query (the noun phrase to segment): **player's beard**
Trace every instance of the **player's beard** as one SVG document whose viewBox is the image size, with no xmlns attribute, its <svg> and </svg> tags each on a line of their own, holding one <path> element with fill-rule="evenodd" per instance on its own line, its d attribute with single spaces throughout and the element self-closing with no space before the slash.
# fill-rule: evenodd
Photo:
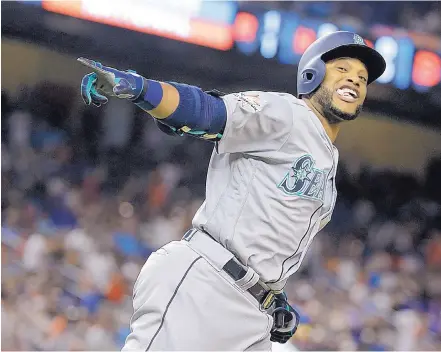
<svg viewBox="0 0 441 352">
<path fill-rule="evenodd" d="M 363 107 L 363 104 L 358 105 L 356 110 L 354 114 L 344 112 L 335 106 L 332 102 L 332 98 L 333 94 L 332 91 L 322 86 L 320 86 L 318 90 L 314 94 L 313 98 L 322 108 L 323 116 L 327 119 L 330 124 L 334 124 L 338 123 L 342 121 L 347 121 L 354 120 L 360 113 Z"/>
</svg>

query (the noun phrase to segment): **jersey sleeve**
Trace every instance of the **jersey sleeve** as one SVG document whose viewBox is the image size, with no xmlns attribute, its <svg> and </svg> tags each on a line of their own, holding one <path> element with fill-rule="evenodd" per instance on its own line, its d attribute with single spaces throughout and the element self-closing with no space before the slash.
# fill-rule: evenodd
<svg viewBox="0 0 441 352">
<path fill-rule="evenodd" d="M 286 141 L 292 129 L 293 122 L 292 109 L 290 102 L 281 94 L 269 92 L 252 91 L 236 93 L 227 95 L 223 97 L 227 110 L 227 119 L 224 131 L 217 147 L 218 154 L 239 152 L 252 154 L 253 153 L 278 150 Z"/>
</svg>

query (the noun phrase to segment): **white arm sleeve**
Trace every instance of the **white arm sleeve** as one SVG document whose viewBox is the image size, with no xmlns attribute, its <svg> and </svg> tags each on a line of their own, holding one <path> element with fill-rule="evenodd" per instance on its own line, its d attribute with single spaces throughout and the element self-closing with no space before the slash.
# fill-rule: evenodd
<svg viewBox="0 0 441 352">
<path fill-rule="evenodd" d="M 227 120 L 222 139 L 218 143 L 217 152 L 221 154 L 239 152 L 252 154 L 260 152 L 278 150 L 284 143 L 287 139 L 292 129 L 293 122 L 292 109 L 290 102 L 285 98 L 283 94 L 268 92 L 251 91 L 247 92 L 237 93 L 227 95 L 223 97 L 227 110 Z"/>
</svg>

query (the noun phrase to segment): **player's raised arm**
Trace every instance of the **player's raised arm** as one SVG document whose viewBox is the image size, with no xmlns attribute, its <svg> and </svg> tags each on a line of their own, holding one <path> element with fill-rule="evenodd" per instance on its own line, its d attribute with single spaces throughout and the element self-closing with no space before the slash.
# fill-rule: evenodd
<svg viewBox="0 0 441 352">
<path fill-rule="evenodd" d="M 87 105 L 92 104 L 99 106 L 106 103 L 111 96 L 129 100 L 155 118 L 158 126 L 163 132 L 192 135 L 205 140 L 216 141 L 221 141 L 218 146 L 218 153 L 232 152 L 252 153 L 278 149 L 285 141 L 293 123 L 291 107 L 284 94 L 263 92 L 259 91 L 229 94 L 221 97 L 214 91 L 209 94 L 194 86 L 172 82 L 163 82 L 147 79 L 133 71 L 123 71 L 105 66 L 98 62 L 83 58 L 77 60 L 94 71 L 84 76 L 81 86 L 81 93 L 84 101 Z"/>
<path fill-rule="evenodd" d="M 209 140 L 219 140 L 226 123 L 227 113 L 225 104 L 221 98 L 203 92 L 200 88 L 189 85 L 171 82 L 161 82 L 144 78 L 133 71 L 121 71 L 101 64 L 95 61 L 79 57 L 78 61 L 90 68 L 93 72 L 84 76 L 81 86 L 82 98 L 87 105 L 92 104 L 99 106 L 106 103 L 111 96 L 130 100 L 139 107 L 146 111 L 158 121 L 158 126 L 165 132 L 170 130 L 180 134 L 185 133 Z"/>
</svg>

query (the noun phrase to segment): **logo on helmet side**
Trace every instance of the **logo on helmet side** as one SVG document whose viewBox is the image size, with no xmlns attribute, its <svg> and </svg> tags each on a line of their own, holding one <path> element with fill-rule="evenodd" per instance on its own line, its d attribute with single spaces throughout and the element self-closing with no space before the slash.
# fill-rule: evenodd
<svg viewBox="0 0 441 352">
<path fill-rule="evenodd" d="M 355 44 L 364 45 L 365 45 L 365 43 L 363 39 L 357 34 L 354 34 L 354 38 L 353 39 Z"/>
</svg>

